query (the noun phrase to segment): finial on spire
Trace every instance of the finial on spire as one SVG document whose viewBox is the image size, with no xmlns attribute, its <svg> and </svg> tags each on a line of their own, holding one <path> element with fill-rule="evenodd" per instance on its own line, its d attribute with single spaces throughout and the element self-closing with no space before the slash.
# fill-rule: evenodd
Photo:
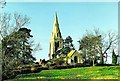
<svg viewBox="0 0 120 81">
<path fill-rule="evenodd" d="M 55 16 L 57 17 L 57 12 L 55 12 Z"/>
</svg>

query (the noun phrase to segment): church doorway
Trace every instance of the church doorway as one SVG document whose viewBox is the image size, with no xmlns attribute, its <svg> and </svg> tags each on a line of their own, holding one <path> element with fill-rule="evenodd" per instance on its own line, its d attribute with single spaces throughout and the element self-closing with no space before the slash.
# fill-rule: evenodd
<svg viewBox="0 0 120 81">
<path fill-rule="evenodd" d="M 76 55 L 74 58 L 74 63 L 78 63 L 78 57 Z"/>
<path fill-rule="evenodd" d="M 73 63 L 73 60 L 71 58 L 71 63 Z"/>
</svg>

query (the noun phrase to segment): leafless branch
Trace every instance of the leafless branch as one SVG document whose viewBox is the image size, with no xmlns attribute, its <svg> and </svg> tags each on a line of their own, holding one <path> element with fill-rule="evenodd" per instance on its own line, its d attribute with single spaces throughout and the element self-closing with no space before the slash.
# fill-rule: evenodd
<svg viewBox="0 0 120 81">
<path fill-rule="evenodd" d="M 20 14 L 16 13 L 13 14 L 15 15 L 12 15 L 8 13 L 4 13 L 0 15 L 0 30 L 1 28 L 0 33 L 1 37 L 7 36 L 8 35 L 12 32 L 18 31 L 20 28 L 27 26 L 30 22 L 30 17 L 29 19 L 26 15 L 24 16 Z"/>
</svg>

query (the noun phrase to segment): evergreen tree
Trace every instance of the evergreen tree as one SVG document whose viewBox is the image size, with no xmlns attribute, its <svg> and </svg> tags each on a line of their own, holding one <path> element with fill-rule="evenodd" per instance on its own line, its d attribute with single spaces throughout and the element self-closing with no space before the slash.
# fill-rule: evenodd
<svg viewBox="0 0 120 81">
<path fill-rule="evenodd" d="M 59 53 L 64 54 L 68 54 L 70 51 L 75 49 L 73 43 L 72 44 L 73 41 L 71 37 L 69 35 L 68 38 L 67 36 L 65 40 L 64 38 L 64 44 L 63 48 L 59 51 Z"/>
<path fill-rule="evenodd" d="M 0 22 L 1 26 L 0 35 L 0 54 L 1 58 L 0 62 L 2 66 L 1 65 L 2 69 L 2 78 L 3 80 L 9 78 L 14 75 L 13 69 L 14 70 L 20 65 L 24 64 L 33 63 L 33 61 L 36 59 L 31 55 L 35 52 L 39 50 L 39 44 L 36 44 L 36 46 L 32 40 L 31 42 L 32 35 L 30 34 L 31 32 L 31 30 L 23 27 L 27 27 L 30 22 L 30 20 L 25 14 L 24 16 L 20 14 L 14 13 L 13 15 L 9 13 L 4 13 L 0 15 Z"/>
<path fill-rule="evenodd" d="M 73 41 L 71 37 L 69 36 L 65 38 L 67 39 L 64 40 L 64 47 L 69 47 L 71 49 L 75 49 L 73 43 L 72 44 Z"/>
<path fill-rule="evenodd" d="M 114 51 L 114 50 L 113 48 L 112 55 L 112 64 L 116 64 L 117 62 L 117 56 Z"/>
<path fill-rule="evenodd" d="M 9 72 L 12 76 L 12 70 L 16 69 L 17 67 L 17 66 L 25 64 L 34 63 L 32 62 L 36 59 L 32 56 L 32 50 L 34 50 L 30 47 L 32 47 L 30 42 L 29 41 L 32 36 L 33 35 L 30 35 L 31 30 L 26 28 L 21 28 L 16 32 L 14 32 L 7 36 L 2 39 L 2 58 L 3 58 L 2 62 L 3 60 L 2 65 L 3 77 L 7 76 L 8 78 L 11 77 L 7 75 L 9 75 Z"/>
</svg>

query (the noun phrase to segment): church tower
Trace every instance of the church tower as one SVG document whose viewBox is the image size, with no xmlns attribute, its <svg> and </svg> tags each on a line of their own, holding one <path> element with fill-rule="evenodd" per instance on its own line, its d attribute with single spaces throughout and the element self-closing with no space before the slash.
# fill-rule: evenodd
<svg viewBox="0 0 120 81">
<path fill-rule="evenodd" d="M 50 44 L 49 55 L 49 59 L 53 59 L 56 52 L 58 50 L 62 48 L 63 48 L 63 40 L 59 27 L 58 19 L 57 14 L 56 12 L 54 19 L 54 23 L 53 26 L 52 35 L 50 40 Z"/>
</svg>

